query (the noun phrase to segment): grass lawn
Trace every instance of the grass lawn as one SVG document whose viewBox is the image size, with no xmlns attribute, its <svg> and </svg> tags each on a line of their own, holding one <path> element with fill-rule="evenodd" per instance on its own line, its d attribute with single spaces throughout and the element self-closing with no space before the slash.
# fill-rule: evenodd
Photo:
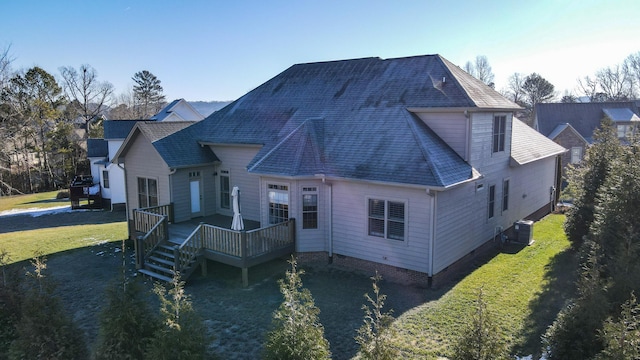
<svg viewBox="0 0 640 360">
<path fill-rule="evenodd" d="M 26 231 L 4 233 L 0 233 L 0 250 L 6 250 L 9 255 L 11 263 L 33 258 L 35 253 L 39 252 L 44 255 L 48 255 L 72 249 L 95 245 L 103 242 L 118 241 L 127 238 L 127 229 L 126 222 L 114 222 L 116 223 L 81 225 L 46 228 Z"/>
<path fill-rule="evenodd" d="M 534 244 L 525 247 L 509 245 L 498 255 L 449 288 L 433 292 L 433 300 L 402 314 L 395 322 L 398 332 L 398 342 L 404 358 L 417 359 L 433 359 L 448 355 L 451 347 L 473 310 L 479 287 L 483 289 L 488 311 L 493 315 L 510 347 L 512 355 L 530 355 L 540 351 L 540 337 L 554 318 L 573 288 L 576 265 L 575 257 L 569 250 L 570 245 L 562 229 L 564 215 L 550 215 L 534 225 Z"/>
<path fill-rule="evenodd" d="M 65 205 L 70 205 L 70 199 L 55 199 L 59 191 L 52 191 L 40 193 L 23 195 L 7 196 L 0 197 L 0 212 L 13 209 L 43 208 L 55 207 Z"/>
</svg>

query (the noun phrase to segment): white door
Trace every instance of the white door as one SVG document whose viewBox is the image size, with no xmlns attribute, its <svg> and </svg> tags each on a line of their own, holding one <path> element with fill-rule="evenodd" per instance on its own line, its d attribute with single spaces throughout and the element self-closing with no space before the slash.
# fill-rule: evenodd
<svg viewBox="0 0 640 360">
<path fill-rule="evenodd" d="M 190 183 L 191 205 L 191 210 L 192 216 L 201 216 L 201 203 L 200 184 L 200 180 L 191 180 Z"/>
</svg>

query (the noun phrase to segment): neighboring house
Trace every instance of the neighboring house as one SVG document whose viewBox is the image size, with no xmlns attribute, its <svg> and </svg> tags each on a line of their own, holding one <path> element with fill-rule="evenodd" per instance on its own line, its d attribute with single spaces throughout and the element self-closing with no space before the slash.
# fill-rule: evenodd
<svg viewBox="0 0 640 360">
<path fill-rule="evenodd" d="M 104 139 L 87 139 L 88 155 L 91 165 L 91 174 L 95 183 L 100 183 L 104 206 L 113 209 L 117 207 L 124 207 L 126 202 L 124 172 L 122 168 L 111 161 L 130 132 L 138 122 L 167 122 L 192 123 L 203 118 L 190 104 L 183 99 L 179 99 L 172 102 L 164 108 L 150 120 L 104 120 Z"/>
<path fill-rule="evenodd" d="M 178 99 L 173 101 L 162 109 L 162 110 L 149 119 L 156 121 L 199 121 L 204 118 L 193 106 L 183 99 Z"/>
<path fill-rule="evenodd" d="M 294 65 L 206 119 L 162 138 L 146 135 L 145 124 L 137 124 L 112 162 L 126 165 L 127 198 L 130 222 L 135 208 L 173 204 L 175 223 L 212 214 L 232 215 L 231 188 L 240 187 L 242 216 L 265 227 L 295 217 L 295 250 L 301 260 L 319 258 L 380 272 L 412 282 L 425 284 L 523 218 L 537 218 L 551 211 L 556 199 L 559 157 L 565 150 L 512 116 L 520 107 L 437 54 L 395 59 L 368 58 Z"/>
<path fill-rule="evenodd" d="M 563 155 L 562 164 L 564 170 L 568 164 L 575 164 L 580 162 L 584 156 L 587 148 L 593 141 L 593 133 L 600 125 L 604 118 L 610 119 L 616 127 L 619 138 L 624 140 L 635 128 L 640 121 L 637 101 L 621 102 L 577 103 L 545 103 L 537 104 L 535 111 L 534 128 L 547 137 L 569 150 L 567 154 Z"/>
</svg>

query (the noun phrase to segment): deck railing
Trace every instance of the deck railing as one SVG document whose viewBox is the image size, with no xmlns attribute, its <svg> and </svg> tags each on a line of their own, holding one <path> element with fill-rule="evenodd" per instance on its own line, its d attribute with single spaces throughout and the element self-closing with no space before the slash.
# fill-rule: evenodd
<svg viewBox="0 0 640 360">
<path fill-rule="evenodd" d="M 151 213 L 159 215 L 166 215 L 169 223 L 174 223 L 174 212 L 173 203 L 170 203 L 170 204 L 154 206 L 145 208 L 136 209 L 135 211 L 139 211 L 144 212 Z"/>
<path fill-rule="evenodd" d="M 183 276 L 187 277 L 189 275 L 184 273 L 186 269 L 202 252 L 202 228 L 203 224 L 201 223 L 189 236 L 176 250 L 174 255 L 175 267 Z"/>
<path fill-rule="evenodd" d="M 141 268 L 144 264 L 145 260 L 158 245 L 163 242 L 168 240 L 169 236 L 168 225 L 168 216 L 140 210 L 134 210 L 134 225 L 135 231 L 144 234 L 136 237 L 136 253 L 138 254 L 137 263 L 138 268 Z"/>
<path fill-rule="evenodd" d="M 182 244 L 177 250 L 176 267 L 181 273 L 205 250 L 233 259 L 233 263 L 244 268 L 251 266 L 251 259 L 261 256 L 266 256 L 278 249 L 293 248 L 295 241 L 295 219 L 290 220 L 263 228 L 247 231 L 238 231 L 206 224 L 200 224 Z"/>
</svg>

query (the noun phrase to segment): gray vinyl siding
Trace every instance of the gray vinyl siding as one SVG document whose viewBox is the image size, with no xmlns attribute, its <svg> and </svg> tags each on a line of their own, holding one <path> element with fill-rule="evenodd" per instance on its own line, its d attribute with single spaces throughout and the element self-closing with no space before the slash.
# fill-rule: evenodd
<svg viewBox="0 0 640 360">
<path fill-rule="evenodd" d="M 463 113 L 457 112 L 459 113 L 417 113 L 418 116 L 441 138 L 459 155 L 464 159 L 468 161 L 468 127 L 469 120 L 465 117 Z"/>
<path fill-rule="evenodd" d="M 552 157 L 516 167 L 505 167 L 502 172 L 492 174 L 473 183 L 463 185 L 437 194 L 437 220 L 436 235 L 434 245 L 434 273 L 438 273 L 450 265 L 486 242 L 491 241 L 496 233 L 496 227 L 507 229 L 517 221 L 525 218 L 551 201 L 551 195 L 550 191 L 555 182 L 555 158 Z M 493 218 L 488 219 L 488 197 L 490 185 L 495 185 L 495 210 Z M 505 179 L 509 179 L 509 209 L 502 212 L 503 183 Z M 478 184 L 483 184 L 483 190 L 475 190 Z"/>
<path fill-rule="evenodd" d="M 220 165 L 216 168 L 217 174 L 214 189 L 216 194 L 215 203 L 216 211 L 221 214 L 232 216 L 232 209 L 226 209 L 220 208 L 219 195 L 221 170 L 228 170 L 230 179 L 230 188 L 238 186 L 241 193 L 241 210 L 243 218 L 256 221 L 260 221 L 260 179 L 258 175 L 248 173 L 246 167 L 259 151 L 259 147 L 225 146 L 217 145 L 211 147 L 212 150 L 221 161 Z"/>
<path fill-rule="evenodd" d="M 423 272 L 428 272 L 429 268 L 430 207 L 430 198 L 425 190 L 403 188 L 342 181 L 333 183 L 333 248 L 334 254 L 343 255 L 407 269 Z M 403 201 L 405 205 L 405 241 L 391 240 L 368 235 L 368 198 L 396 201 Z"/>
<path fill-rule="evenodd" d="M 176 222 L 188 220 L 191 218 L 191 204 L 190 183 L 189 172 L 200 171 L 201 190 L 201 194 L 203 198 L 202 203 L 202 216 L 206 216 L 215 214 L 215 194 L 214 190 L 215 180 L 213 174 L 215 171 L 213 167 L 198 167 L 194 168 L 179 169 L 171 176 L 172 196 L 174 207 L 174 213 Z"/>
<path fill-rule="evenodd" d="M 471 120 L 470 156 L 469 163 L 484 175 L 504 172 L 508 165 L 510 157 L 511 147 L 511 143 L 512 115 L 508 113 L 497 113 L 490 112 L 486 113 L 471 113 Z M 505 132 L 506 136 L 505 141 L 504 151 L 492 153 L 493 123 L 494 115 L 506 115 L 506 127 Z"/>
<path fill-rule="evenodd" d="M 137 178 L 141 177 L 146 178 L 151 178 L 157 180 L 158 190 L 158 201 L 159 205 L 164 205 L 170 203 L 171 199 L 169 179 L 169 170 L 167 165 L 162 159 L 150 142 L 143 136 L 138 135 L 130 146 L 126 154 L 125 161 L 126 181 L 127 197 L 129 201 L 129 206 L 130 218 L 132 218 L 132 210 L 139 208 L 137 182 Z"/>
</svg>

